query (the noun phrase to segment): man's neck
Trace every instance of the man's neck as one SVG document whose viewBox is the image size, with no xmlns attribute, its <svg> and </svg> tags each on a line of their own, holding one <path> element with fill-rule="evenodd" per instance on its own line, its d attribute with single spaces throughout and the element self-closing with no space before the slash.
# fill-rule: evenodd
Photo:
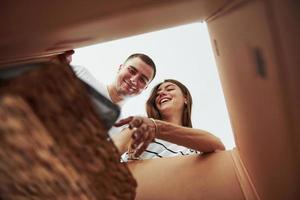
<svg viewBox="0 0 300 200">
<path fill-rule="evenodd" d="M 116 87 L 112 84 L 111 84 L 107 86 L 108 92 L 111 99 L 113 103 L 118 103 L 123 100 L 123 97 L 120 95 L 119 94 L 117 91 Z"/>
</svg>

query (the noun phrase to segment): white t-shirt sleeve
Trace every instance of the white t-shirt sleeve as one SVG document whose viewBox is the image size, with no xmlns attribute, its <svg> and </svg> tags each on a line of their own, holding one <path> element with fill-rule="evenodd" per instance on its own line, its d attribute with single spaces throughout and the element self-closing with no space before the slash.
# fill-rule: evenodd
<svg viewBox="0 0 300 200">
<path fill-rule="evenodd" d="M 104 96 L 111 101 L 111 99 L 109 95 L 107 87 L 103 83 L 99 81 L 85 68 L 84 67 L 75 65 L 76 66 L 71 66 L 73 69 L 78 78 L 79 78 L 88 84 L 92 87 L 98 92 L 102 94 Z M 122 129 L 122 127 L 119 128 L 117 127 L 112 126 L 108 133 L 109 136 L 111 137 L 116 134 L 120 133 Z M 117 121 L 121 119 L 122 119 L 122 112 L 121 112 L 119 117 Z"/>
<path fill-rule="evenodd" d="M 111 99 L 108 92 L 106 85 L 99 81 L 85 68 L 84 67 L 75 65 L 76 66 L 71 66 L 73 69 L 78 78 L 79 78 L 92 87 L 97 91 L 110 100 L 112 100 Z"/>
</svg>

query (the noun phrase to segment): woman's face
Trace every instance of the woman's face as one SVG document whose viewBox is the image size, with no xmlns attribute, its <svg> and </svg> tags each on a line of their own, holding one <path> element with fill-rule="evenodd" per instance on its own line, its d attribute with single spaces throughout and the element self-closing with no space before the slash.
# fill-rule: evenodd
<svg viewBox="0 0 300 200">
<path fill-rule="evenodd" d="M 175 112 L 182 112 L 183 110 L 186 99 L 180 88 L 175 84 L 171 82 L 165 82 L 160 85 L 157 91 L 156 96 L 155 103 L 158 110 L 162 115 L 171 114 Z"/>
</svg>

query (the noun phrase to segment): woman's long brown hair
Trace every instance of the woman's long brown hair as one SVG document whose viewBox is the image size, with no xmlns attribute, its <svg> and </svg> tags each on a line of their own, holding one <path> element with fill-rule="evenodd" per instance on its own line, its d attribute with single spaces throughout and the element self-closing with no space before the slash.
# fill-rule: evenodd
<svg viewBox="0 0 300 200">
<path fill-rule="evenodd" d="M 176 80 L 172 79 L 167 79 L 160 83 L 154 87 L 148 99 L 146 104 L 146 108 L 147 114 L 149 118 L 157 119 L 161 120 L 162 118 L 156 106 L 155 100 L 157 95 L 157 91 L 159 87 L 162 83 L 170 82 L 178 86 L 181 90 L 186 99 L 187 103 L 184 107 L 182 115 L 182 126 L 189 127 L 193 128 L 192 127 L 191 117 L 192 105 L 192 98 L 190 93 L 186 86 L 183 85 L 183 84 Z"/>
</svg>

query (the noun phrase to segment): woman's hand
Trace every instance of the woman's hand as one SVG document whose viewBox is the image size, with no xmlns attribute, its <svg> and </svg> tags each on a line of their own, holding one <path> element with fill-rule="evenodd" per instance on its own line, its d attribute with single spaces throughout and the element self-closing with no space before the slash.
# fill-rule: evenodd
<svg viewBox="0 0 300 200">
<path fill-rule="evenodd" d="M 146 117 L 133 116 L 135 117 L 129 117 L 121 120 L 115 124 L 116 128 L 124 125 L 127 124 L 129 125 L 129 129 L 133 129 L 132 137 L 132 141 L 130 145 L 130 153 L 132 152 L 134 157 L 138 157 L 145 151 L 148 146 L 153 140 L 155 137 L 158 130 L 157 131 L 157 126 L 154 120 Z"/>
</svg>

